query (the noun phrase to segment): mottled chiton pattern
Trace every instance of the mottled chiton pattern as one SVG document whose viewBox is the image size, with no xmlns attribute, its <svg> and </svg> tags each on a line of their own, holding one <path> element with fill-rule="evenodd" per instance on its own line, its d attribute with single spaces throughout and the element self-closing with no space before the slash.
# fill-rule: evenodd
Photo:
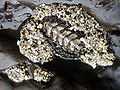
<svg viewBox="0 0 120 90">
<path fill-rule="evenodd" d="M 18 41 L 18 45 L 20 49 L 20 52 L 34 62 L 42 62 L 42 63 L 51 61 L 54 55 L 61 57 L 59 58 L 63 58 L 66 60 L 81 60 L 81 61 L 90 65 L 95 68 L 97 64 L 98 65 L 104 66 L 108 65 L 112 65 L 113 61 L 114 59 L 115 61 L 115 55 L 114 57 L 113 52 L 109 52 L 109 47 L 108 42 L 106 38 L 106 33 L 104 30 L 104 28 L 92 13 L 85 7 L 79 4 L 71 4 L 73 5 L 65 4 L 61 4 L 56 3 L 58 4 L 42 4 L 34 10 L 34 15 L 29 18 L 24 24 L 21 28 L 20 35 L 20 40 Z"/>
</svg>

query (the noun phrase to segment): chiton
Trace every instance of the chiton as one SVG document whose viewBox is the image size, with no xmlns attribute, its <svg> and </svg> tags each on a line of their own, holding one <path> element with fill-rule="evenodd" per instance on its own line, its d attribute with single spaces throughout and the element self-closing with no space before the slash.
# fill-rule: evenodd
<svg viewBox="0 0 120 90">
<path fill-rule="evenodd" d="M 21 26 L 20 31 L 20 40 L 18 41 L 18 45 L 20 49 L 20 52 L 28 58 L 33 62 L 37 62 L 42 63 L 52 61 L 54 56 L 57 56 L 66 60 L 79 60 L 90 65 L 95 68 L 97 64 L 98 65 L 103 66 L 109 65 L 113 65 L 112 64 L 116 57 L 114 55 L 112 51 L 110 53 L 110 49 L 109 44 L 107 40 L 107 33 L 104 26 L 89 9 L 84 6 L 80 4 L 70 4 L 55 3 L 51 4 L 42 4 L 35 8 L 34 11 L 34 15 L 25 21 L 24 25 Z"/>
</svg>

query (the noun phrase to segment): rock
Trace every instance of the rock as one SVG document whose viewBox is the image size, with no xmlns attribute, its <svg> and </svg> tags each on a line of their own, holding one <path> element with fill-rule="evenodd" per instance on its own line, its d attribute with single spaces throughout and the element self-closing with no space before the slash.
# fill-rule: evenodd
<svg viewBox="0 0 120 90">
<path fill-rule="evenodd" d="M 105 8 L 107 8 L 106 5 L 103 7 L 94 7 L 94 4 L 91 4 L 91 1 L 98 1 L 96 0 L 90 0 L 90 3 L 89 0 L 28 0 L 21 0 L 15 1 L 17 0 L 9 0 L 11 4 L 10 4 L 12 7 L 12 11 L 9 12 L 14 15 L 9 17 L 12 18 L 12 22 L 10 19 L 10 21 L 6 19 L 4 21 L 5 16 L 4 11 L 5 13 L 4 8 L 5 0 L 1 0 L 0 3 L 0 29 L 5 29 L 9 28 L 10 33 L 6 34 L 7 31 L 1 33 L 1 30 L 0 32 L 0 36 L 4 33 L 5 35 L 3 36 L 4 40 L 0 37 L 0 58 L 0 69 L 2 69 L 4 68 L 12 65 L 18 63 L 18 61 L 25 60 L 25 58 L 21 58 L 21 56 L 16 45 L 16 39 L 12 40 L 14 39 L 10 40 L 11 35 L 12 36 L 15 35 L 13 31 L 11 32 L 12 29 L 17 30 L 20 24 L 31 14 L 32 14 L 32 10 L 29 7 L 19 3 L 18 1 L 23 1 L 31 2 L 37 5 L 41 3 L 61 2 L 72 3 L 81 3 L 91 8 L 95 11 L 96 15 L 104 21 L 110 23 L 119 25 L 120 19 L 120 14 L 119 16 L 120 8 L 119 4 L 120 3 L 112 5 L 111 3 L 112 8 L 108 9 Z M 105 90 L 110 90 L 112 84 L 112 87 L 115 87 L 111 90 L 119 90 L 120 86 L 119 85 L 120 81 L 119 78 L 119 72 L 120 70 L 116 70 L 115 72 L 109 73 L 105 76 L 99 77 L 102 78 L 102 82 L 101 80 L 102 85 L 106 85 L 106 86 L 108 89 Z M 91 87 L 84 88 L 84 87 L 84 85 L 80 86 L 80 84 L 77 85 L 79 86 L 76 86 L 76 83 L 73 84 L 78 88 L 72 87 L 71 83 L 70 85 L 68 85 L 69 81 L 66 83 L 64 83 L 65 78 L 61 79 L 63 80 L 59 80 L 53 84 L 50 88 L 44 89 L 47 90 L 75 90 L 73 89 L 80 90 L 94 90 L 89 88 Z M 20 86 L 16 87 L 12 87 L 7 84 L 4 81 L 0 80 L 0 84 L 1 90 L 21 90 L 19 89 L 28 90 L 39 90 L 36 88 L 33 87 L 35 86 L 31 86 L 25 83 Z M 113 45 L 114 46 L 113 49 L 116 50 L 115 52 L 119 57 L 120 53 L 120 46 L 119 39 L 120 37 L 115 35 L 113 35 L 111 36 Z M 80 75 L 85 76 L 91 78 L 90 74 L 89 72 L 84 74 L 82 74 L 83 72 L 78 70 L 79 73 L 80 71 L 80 74 L 78 74 L 78 77 L 80 77 Z M 75 66 L 77 65 L 72 65 L 77 67 L 76 68 L 75 70 L 74 67 L 72 69 L 68 68 L 65 70 L 73 70 L 75 73 L 78 68 L 78 66 L 82 66 L 81 65 Z M 75 77 L 78 81 L 78 78 L 76 76 L 76 74 L 72 73 L 72 75 L 68 73 L 67 74 L 66 78 L 70 75 Z M 89 81 L 88 84 L 92 83 L 94 87 L 95 89 L 95 84 L 93 84 L 93 82 Z M 99 84 L 100 88 L 101 86 L 103 90 L 106 87 L 102 87 L 101 84 Z M 97 0 L 100 1 L 104 1 L 102 0 Z M 118 74 L 115 75 L 115 73 L 118 73 Z M 105 77 L 107 78 L 107 80 L 104 78 Z M 99 82 L 96 81 L 96 83 L 99 83 Z M 82 77 L 79 81 L 81 81 Z M 100 90 L 102 89 L 98 89 L 96 90 Z M 82 70 L 85 71 L 85 70 L 86 69 Z M 57 79 L 59 78 L 57 77 L 56 77 Z M 63 72 L 62 70 L 60 71 Z M 64 72 L 63 75 L 64 77 Z M 118 86 L 115 85 L 117 84 Z M 83 87 L 83 88 L 79 88 L 82 87 Z M 27 14 L 26 12 L 27 10 Z M 10 34 L 10 38 L 9 36 Z M 115 47 L 114 45 L 115 43 Z M 70 67 L 72 67 L 71 65 Z M 63 69 L 65 68 L 61 68 Z M 104 72 L 103 74 L 105 74 Z M 110 79 L 109 77 L 110 75 Z M 112 77 L 112 81 L 111 79 Z M 87 83 L 83 83 L 85 84 Z M 66 67 L 66 64 L 65 65 Z M 115 80 L 114 78 L 115 77 Z"/>
<path fill-rule="evenodd" d="M 20 3 L 15 0 L 11 0 L 9 1 L 3 0 L 0 4 L 1 8 L 0 6 L 0 29 L 12 29 L 17 30 L 20 24 L 27 18 L 32 14 L 32 10 L 30 8 L 20 4 Z"/>
</svg>

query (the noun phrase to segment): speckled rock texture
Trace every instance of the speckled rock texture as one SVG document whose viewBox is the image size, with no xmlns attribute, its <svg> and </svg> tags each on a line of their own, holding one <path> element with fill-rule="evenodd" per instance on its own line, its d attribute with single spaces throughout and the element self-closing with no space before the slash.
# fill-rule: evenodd
<svg viewBox="0 0 120 90">
<path fill-rule="evenodd" d="M 55 80 L 49 83 L 52 84 L 48 87 L 43 89 L 39 88 L 41 87 L 41 83 L 37 83 L 39 82 L 48 80 L 49 82 L 50 78 L 46 79 L 49 75 L 47 70 L 42 68 L 36 64 L 32 64 L 32 68 L 31 63 L 25 62 L 23 61 L 27 61 L 28 59 L 22 55 L 21 54 L 17 45 L 17 41 L 14 35 L 16 36 L 14 30 L 18 30 L 18 28 L 23 21 L 31 15 L 33 14 L 32 9 L 29 7 L 32 2 L 36 5 L 43 3 L 64 2 L 62 3 L 76 4 L 81 3 L 86 6 L 91 8 L 95 13 L 99 19 L 110 24 L 118 26 L 120 25 L 120 14 L 119 16 L 120 11 L 120 7 L 119 0 L 28 0 L 8 0 L 5 5 L 5 0 L 1 0 L 0 7 L 0 29 L 1 27 L 0 36 L 0 69 L 4 69 L 6 71 L 2 71 L 7 74 L 8 74 L 10 79 L 21 81 L 23 81 L 24 82 L 18 85 L 16 83 L 12 83 L 5 77 L 4 79 L 0 77 L 0 90 L 52 90 L 103 90 L 101 89 L 108 90 L 119 90 L 120 88 L 119 71 L 119 62 L 118 64 L 117 62 L 118 66 L 116 65 L 111 66 L 104 69 L 106 71 L 102 72 L 102 71 L 97 74 L 93 72 L 95 72 L 92 68 L 87 65 L 78 63 L 78 61 L 76 62 L 75 60 L 71 61 L 70 60 L 66 62 L 65 61 L 61 61 L 55 65 L 53 64 L 52 70 L 57 73 Z M 108 33 L 112 35 L 110 35 L 111 45 L 110 45 L 114 51 L 116 56 L 119 57 L 120 55 L 120 51 L 119 32 L 114 32 L 116 33 Z M 32 72 L 29 70 L 28 74 L 26 72 L 28 68 L 26 69 L 21 69 L 26 66 L 31 68 Z M 47 44 L 43 46 L 50 48 L 50 53 L 52 49 L 50 44 L 49 46 L 47 41 Z M 29 79 L 32 78 L 36 82 L 34 82 L 30 80 L 30 82 L 26 82 L 25 79 Z M 49 21 L 46 25 L 50 27 L 55 24 L 48 24 L 52 22 Z M 25 64 L 21 63 L 23 64 L 18 64 L 18 62 L 22 62 L 27 63 Z M 26 77 L 26 74 L 31 78 L 24 77 L 24 74 Z M 21 80 L 18 80 L 20 75 L 21 77 L 22 75 Z M 60 30 L 56 28 L 58 28 L 59 27 L 55 26 L 55 29 Z M 46 68 L 51 69 L 47 65 Z M 64 57 L 66 57 L 61 54 L 60 56 Z M 55 53 L 50 54 L 54 56 Z M 54 61 L 50 59 L 51 63 L 52 62 Z M 4 30 L 3 29 L 9 29 L 7 30 L 2 31 Z M 54 32 L 54 33 L 56 37 L 56 32 Z M 59 40 L 57 44 L 60 44 Z M 59 61 L 58 59 L 54 62 Z M 106 34 L 102 32 L 101 34 Z M 8 73 L 7 69 L 8 71 L 9 69 L 9 75 Z M 18 72 L 24 72 L 22 73 L 18 74 L 20 73 Z M 15 73 L 16 74 L 12 74 L 10 73 Z M 60 54 L 60 51 L 56 51 L 59 52 Z M 15 75 L 15 78 L 11 78 L 14 77 Z M 51 72 L 50 75 L 52 75 Z M 41 27 L 40 25 L 39 28 Z M 8 32 L 11 31 L 10 33 Z M 65 35 L 67 34 L 66 32 Z M 53 40 L 54 42 L 54 37 Z M 15 69 L 10 69 L 13 68 Z M 30 74 L 33 73 L 32 75 Z"/>
<path fill-rule="evenodd" d="M 18 45 L 20 49 L 20 52 L 34 62 L 40 62 L 42 63 L 51 61 L 51 58 L 54 58 L 53 54 L 57 56 L 66 60 L 80 60 L 84 63 L 91 65 L 94 69 L 97 65 L 101 66 L 105 66 L 112 65 L 114 60 L 116 59 L 113 52 L 110 49 L 109 44 L 110 44 L 107 40 L 106 28 L 97 19 L 93 14 L 92 16 L 92 12 L 87 9 L 87 8 L 80 4 L 74 4 L 76 5 L 68 4 L 61 4 L 58 3 L 54 4 L 42 4 L 33 11 L 35 12 L 32 17 L 29 18 L 23 26 L 21 26 L 20 35 L 20 41 L 18 41 Z"/>
</svg>

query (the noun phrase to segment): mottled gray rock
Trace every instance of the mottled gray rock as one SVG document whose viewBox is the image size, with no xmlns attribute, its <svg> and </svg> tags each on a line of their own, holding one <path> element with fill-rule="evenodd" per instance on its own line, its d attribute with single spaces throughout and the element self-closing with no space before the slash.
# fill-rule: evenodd
<svg viewBox="0 0 120 90">
<path fill-rule="evenodd" d="M 107 6 L 103 7 L 99 7 L 95 8 L 93 2 L 91 5 L 91 1 L 95 1 L 97 1 L 97 0 L 93 0 L 89 1 L 90 0 L 29 0 L 30 3 L 31 2 L 37 5 L 40 3 L 44 3 L 59 2 L 65 2 L 67 1 L 67 3 L 81 3 L 89 7 L 94 11 L 95 11 L 96 15 L 103 20 L 110 23 L 119 25 L 120 19 L 119 15 L 120 9 L 118 8 L 120 8 L 119 4 L 115 5 L 110 5 L 111 8 L 109 9 L 108 10 Z M 18 63 L 18 61 L 25 60 L 23 57 L 23 59 L 19 58 L 21 57 L 20 53 L 16 52 L 16 46 L 14 47 L 15 43 L 14 45 L 11 45 L 13 42 L 16 43 L 16 41 L 9 41 L 9 39 L 5 39 L 7 40 L 0 40 L 0 44 L 4 44 L 2 45 L 2 47 L 0 49 L 2 49 L 3 52 L 0 52 L 0 61 L 1 61 L 0 65 L 0 69 L 2 69 L 6 67 L 8 67 L 14 64 Z M 102 72 L 103 76 L 100 78 L 103 78 L 103 82 L 106 82 L 102 84 L 106 85 L 109 88 L 104 90 L 110 90 L 112 84 L 112 90 L 119 90 L 120 86 L 119 85 L 120 82 L 119 77 L 119 69 L 118 69 L 114 71 L 116 72 L 112 72 L 112 70 L 108 70 L 107 72 L 103 73 Z M 21 16 L 22 7 L 24 7 L 25 6 L 21 5 L 16 15 L 18 18 L 15 19 L 19 21 L 20 22 L 16 23 L 15 21 L 11 23 L 11 22 L 9 23 L 8 21 L 2 22 L 0 24 L 4 23 L 4 27 L 2 26 L 0 26 L 0 28 L 7 29 L 5 28 L 17 29 L 20 24 L 24 21 L 22 17 L 23 16 L 26 20 L 27 16 L 25 13 L 25 17 L 24 15 Z M 27 90 L 39 90 L 32 86 L 26 84 L 16 87 L 12 87 L 4 81 L 0 80 L 0 89 L 3 90 L 22 90 L 20 89 Z M 54 83 L 51 87 L 46 89 L 47 90 L 73 90 L 76 88 L 74 88 L 70 85 L 71 86 L 66 86 L 68 85 L 64 83 L 64 87 L 62 87 L 61 83 L 63 83 L 63 80 L 58 80 L 58 81 Z M 120 37 L 115 35 L 112 35 L 111 38 L 112 38 L 113 48 L 118 56 L 120 55 L 120 46 L 119 39 Z M 6 0 L 1 0 L 0 7 L 0 20 L 3 19 L 4 15 L 3 10 L 4 1 Z M 82 90 L 80 89 L 86 90 L 90 90 L 83 87 L 81 88 L 79 85 L 76 87 L 80 87 L 75 90 Z M 24 11 L 29 10 L 31 14 L 31 9 L 26 6 L 25 7 L 27 8 L 23 9 Z M 15 0 L 10 0 L 10 2 L 12 1 L 13 4 L 16 5 L 16 1 Z M 107 80 L 103 77 L 109 78 L 110 75 L 110 79 Z M 21 1 L 26 1 L 24 0 L 18 0 Z M 100 83 L 100 88 L 102 87 Z M 18 3 L 17 5 L 19 6 L 19 3 L 17 2 Z M 6 44 L 5 44 L 2 43 L 6 42 Z M 20 19 L 18 16 L 20 15 Z M 13 26 L 16 25 L 17 24 L 17 26 Z M 6 48 L 10 47 L 9 48 L 9 49 Z M 107 73 L 107 75 L 104 74 Z M 101 89 L 97 89 L 100 90 L 102 90 Z M 88 82 L 91 83 L 93 82 Z M 63 88 L 66 87 L 65 89 Z M 22 13 L 24 14 L 24 12 Z M 11 25 L 9 25 L 10 23 Z M 111 79 L 112 77 L 112 81 Z M 96 83 L 98 83 L 97 81 Z M 99 0 L 98 1 L 101 1 Z M 19 15 L 18 14 L 19 12 Z M 11 53 L 12 52 L 14 53 Z M 113 79 L 114 78 L 116 79 Z M 119 86 L 116 86 L 117 85 Z"/>
<path fill-rule="evenodd" d="M 120 36 L 113 35 L 109 36 L 111 37 L 111 41 L 112 45 L 111 46 L 113 49 L 116 55 L 120 58 Z M 118 33 L 119 33 L 119 32 L 118 31 Z"/>
<path fill-rule="evenodd" d="M 32 10 L 30 8 L 20 4 L 20 3 L 15 0 L 7 1 L 3 0 L 0 4 L 0 29 L 12 29 L 17 30 L 20 24 L 27 18 L 32 14 Z"/>
<path fill-rule="evenodd" d="M 58 2 L 73 3 L 81 3 L 88 6 L 95 11 L 96 14 L 102 19 L 106 22 L 108 22 L 112 24 L 120 23 L 119 21 L 119 17 L 120 18 L 118 14 L 115 13 L 119 13 L 120 12 L 119 9 L 120 6 L 119 3 L 115 3 L 118 1 L 115 2 L 115 0 L 104 3 L 106 4 L 102 3 L 101 3 L 103 1 L 101 0 L 101 2 L 100 1 L 94 0 L 86 0 L 88 1 L 80 0 L 56 0 L 58 1 L 54 0 L 28 0 L 30 1 L 26 0 L 12 0 L 8 1 L 12 4 L 11 7 L 11 12 L 13 15 L 11 18 L 11 20 L 7 20 L 7 18 L 5 18 L 5 0 L 2 0 L 0 4 L 0 28 L 2 29 L 6 29 L 10 28 L 11 29 L 16 29 L 14 30 L 18 29 L 19 25 L 31 14 L 32 14 L 32 10 L 27 6 L 26 6 L 22 3 L 27 3 L 27 1 L 29 5 L 29 3 L 33 4 L 38 5 L 42 3 L 47 3 Z M 103 4 L 99 7 L 95 7 L 93 6 L 100 3 L 100 4 Z M 90 2 L 92 1 L 93 3 Z M 110 4 L 108 3 L 111 2 Z M 104 7 L 101 6 L 106 6 Z M 8 11 L 9 13 L 9 10 Z"/>
</svg>

